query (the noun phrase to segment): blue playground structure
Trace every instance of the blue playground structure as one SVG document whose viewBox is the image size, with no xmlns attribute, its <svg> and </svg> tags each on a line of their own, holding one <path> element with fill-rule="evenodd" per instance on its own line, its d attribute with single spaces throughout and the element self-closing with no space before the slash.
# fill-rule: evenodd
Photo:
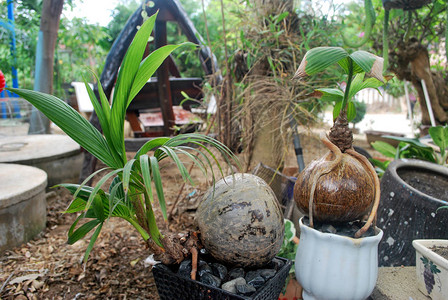
<svg viewBox="0 0 448 300">
<path fill-rule="evenodd" d="M 0 119 L 13 118 L 21 118 L 20 107 L 19 101 L 15 100 L 11 100 L 10 98 L 17 98 L 18 96 L 8 91 L 2 91 L 0 94 Z M 16 40 L 15 36 L 14 13 L 14 9 L 13 0 L 7 0 L 8 16 L 7 22 L 0 20 L 0 25 L 8 30 L 11 38 L 10 45 L 11 56 L 14 62 L 16 61 Z M 15 67 L 15 62 L 12 65 L 12 87 L 17 88 L 19 87 L 18 80 L 17 70 Z"/>
</svg>

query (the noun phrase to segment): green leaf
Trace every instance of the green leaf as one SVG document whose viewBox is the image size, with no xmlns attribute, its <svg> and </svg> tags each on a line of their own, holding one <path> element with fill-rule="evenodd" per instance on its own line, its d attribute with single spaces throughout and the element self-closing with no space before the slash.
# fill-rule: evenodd
<svg viewBox="0 0 448 300">
<path fill-rule="evenodd" d="M 156 157 L 153 156 L 149 158 L 150 160 L 150 164 L 154 183 L 161 209 L 164 218 L 166 221 L 167 217 L 166 204 L 163 190 L 162 181 L 159 166 L 158 161 Z"/>
<path fill-rule="evenodd" d="M 134 215 L 133 207 L 125 205 L 124 200 L 125 199 L 124 192 L 122 186 L 122 182 L 120 181 L 112 187 L 110 194 L 108 197 L 109 199 L 109 206 L 108 219 L 112 216 L 121 217 L 130 217 Z"/>
<path fill-rule="evenodd" d="M 136 161 L 135 159 L 131 159 L 131 160 L 127 162 L 123 169 L 123 177 L 122 181 L 123 183 L 123 187 L 125 194 L 128 192 L 129 185 L 132 169 L 133 165 Z"/>
<path fill-rule="evenodd" d="M 436 158 L 434 154 L 434 150 L 430 147 L 425 147 L 427 146 L 422 147 L 417 144 L 420 142 L 413 144 L 415 143 L 403 142 L 400 142 L 398 149 L 397 157 L 395 158 L 411 158 L 423 160 L 436 163 Z"/>
<path fill-rule="evenodd" d="M 295 236 L 296 234 L 296 230 L 293 222 L 287 219 L 284 219 L 285 234 L 284 237 L 286 241 L 291 242 Z"/>
<path fill-rule="evenodd" d="M 96 229 L 92 236 L 91 235 L 90 241 L 85 253 L 84 258 L 84 263 L 86 263 L 90 254 L 91 250 L 92 250 L 95 243 L 101 231 L 103 223 L 100 223 L 98 227 Z"/>
<path fill-rule="evenodd" d="M 167 142 L 170 141 L 170 138 L 166 137 L 162 137 L 158 138 L 155 138 L 145 143 L 137 152 L 134 157 L 137 161 L 139 159 L 141 155 L 146 154 L 146 153 L 155 149 L 163 145 Z"/>
<path fill-rule="evenodd" d="M 110 130 L 110 126 L 111 110 L 109 102 L 106 97 L 102 87 L 99 79 L 95 73 L 89 69 L 96 80 L 97 84 L 98 92 L 100 96 L 101 106 L 98 101 L 93 91 L 85 78 L 84 79 L 85 86 L 87 90 L 92 104 L 97 115 L 104 135 L 113 155 L 118 162 L 121 162 L 122 160 L 123 153 L 120 153 L 121 149 L 115 149 L 112 138 Z"/>
<path fill-rule="evenodd" d="M 151 237 L 156 244 L 163 248 L 162 239 L 163 237 L 159 230 L 157 225 L 155 216 L 151 205 L 149 205 L 148 207 L 147 205 L 146 216 L 147 214 L 148 225 Z"/>
<path fill-rule="evenodd" d="M 73 244 L 82 238 L 89 232 L 98 225 L 101 221 L 96 219 L 94 220 L 92 220 L 86 223 L 81 226 L 71 234 L 69 234 L 68 240 L 68 244 L 72 245 Z"/>
<path fill-rule="evenodd" d="M 353 74 L 361 73 L 364 71 L 355 63 L 354 63 L 352 59 L 349 56 L 344 59 L 340 60 L 338 63 L 342 68 L 347 75 L 349 72 L 349 59 L 352 63 L 353 71 Z"/>
<path fill-rule="evenodd" d="M 355 65 L 359 66 L 359 67 L 362 71 L 360 72 L 364 72 L 367 73 L 371 72 L 373 65 L 376 59 L 376 57 L 372 54 L 368 52 L 361 50 L 359 50 L 349 55 L 350 57 L 353 61 Z M 356 74 L 358 70 L 355 69 L 354 71 Z"/>
<path fill-rule="evenodd" d="M 117 187 L 116 196 L 117 197 L 122 199 L 125 197 L 124 190 L 122 186 L 123 183 L 122 182 L 119 176 L 116 176 L 113 180 L 111 184 L 109 189 L 109 193 L 112 193 L 112 190 L 117 186 L 119 186 L 120 187 Z"/>
<path fill-rule="evenodd" d="M 347 105 L 347 118 L 348 122 L 351 122 L 356 116 L 356 109 L 354 103 L 351 101 L 349 101 Z"/>
<path fill-rule="evenodd" d="M 415 146 L 421 148 L 432 149 L 432 148 L 426 145 L 421 142 L 416 138 L 399 137 L 395 136 L 384 135 L 383 137 L 407 143 Z"/>
<path fill-rule="evenodd" d="M 374 149 L 387 157 L 395 158 L 396 152 L 397 154 L 397 149 L 391 145 L 385 142 L 381 141 L 376 141 L 372 143 L 371 144 Z"/>
<path fill-rule="evenodd" d="M 93 205 L 93 210 L 94 214 L 98 220 L 103 221 L 104 221 L 105 217 L 104 214 L 104 210 L 105 208 L 103 204 L 103 199 L 105 196 L 105 195 L 104 191 L 100 190 L 97 196 L 97 197 L 94 198 Z"/>
<path fill-rule="evenodd" d="M 337 101 L 335 105 L 333 111 L 333 120 L 336 120 L 339 115 L 342 108 L 343 101 Z"/>
<path fill-rule="evenodd" d="M 387 160 L 385 161 L 381 161 L 377 159 L 371 158 L 368 160 L 370 161 L 377 167 L 384 171 L 385 171 L 390 163 L 391 162 Z"/>
<path fill-rule="evenodd" d="M 103 100 L 101 104 L 100 103 L 95 96 L 94 92 L 88 83 L 88 82 L 84 77 L 84 81 L 85 87 L 87 91 L 91 102 L 97 115 L 103 132 L 106 137 L 109 137 L 109 131 L 110 133 L 109 127 L 110 109 L 109 104 L 106 99 L 105 103 L 106 102 L 105 104 Z M 91 72 L 94 76 L 98 82 L 98 87 L 102 92 L 102 87 L 96 75 L 92 70 Z"/>
<path fill-rule="evenodd" d="M 85 187 L 90 188 L 90 187 L 85 186 L 87 182 L 93 178 L 96 175 L 100 173 L 105 170 L 109 170 L 112 168 L 103 168 L 101 169 L 96 171 L 90 175 L 79 185 L 77 185 L 78 187 L 74 193 L 72 191 L 72 194 L 74 198 L 78 197 L 78 192 L 79 194 L 81 190 L 85 188 Z M 88 191 L 88 188 L 87 191 L 88 192 L 89 192 L 89 196 L 90 196 L 91 191 Z M 61 186 L 63 186 L 62 184 Z M 93 188 L 92 189 L 93 191 Z"/>
<path fill-rule="evenodd" d="M 167 156 L 171 158 L 175 163 L 182 176 L 182 177 L 185 182 L 189 181 L 192 185 L 193 183 L 193 182 L 189 173 L 182 162 L 179 158 L 175 151 L 170 147 L 164 146 L 163 146 L 159 148 L 159 149 L 167 154 Z"/>
<path fill-rule="evenodd" d="M 157 15 L 156 13 L 143 23 L 137 32 L 125 55 L 120 69 L 118 75 L 112 102 L 111 113 L 111 121 L 110 119 L 112 141 L 115 149 L 122 149 L 119 153 L 125 153 L 124 142 L 124 130 L 123 126 L 126 112 L 133 83 L 139 70 L 147 43 L 154 26 Z M 123 161 L 127 158 L 123 157 Z"/>
<path fill-rule="evenodd" d="M 80 198 L 77 198 L 73 200 L 69 206 L 63 213 L 74 213 L 82 211 L 85 209 L 86 202 L 87 201 Z"/>
<path fill-rule="evenodd" d="M 322 94 L 320 98 L 322 101 L 333 102 L 341 101 L 343 99 L 344 93 L 344 92 L 338 89 L 326 88 L 322 88 L 315 90 L 321 93 L 323 93 Z"/>
<path fill-rule="evenodd" d="M 350 89 L 348 96 L 348 100 L 352 99 L 362 88 L 363 82 L 365 75 L 365 73 L 363 72 L 361 73 L 357 73 L 354 77 L 351 84 Z"/>
<path fill-rule="evenodd" d="M 208 162 L 209 162 L 209 160 L 207 156 L 198 149 L 193 148 L 185 146 L 180 146 L 176 148 L 176 151 L 183 154 L 191 159 L 195 165 L 199 167 L 204 175 L 207 175 L 207 169 L 205 163 L 200 159 L 199 154 Z M 186 150 L 194 151 L 198 153 L 199 155 L 195 155 L 188 152 Z M 190 181 L 191 184 L 194 185 L 194 181 Z"/>
<path fill-rule="evenodd" d="M 108 166 L 114 168 L 120 167 L 106 141 L 100 132 L 82 116 L 66 103 L 56 97 L 39 92 L 21 89 L 8 88 L 10 90 L 29 102 L 50 119 L 54 123 L 77 143 Z"/>
<path fill-rule="evenodd" d="M 375 78 L 371 77 L 364 80 L 361 90 L 367 88 L 372 88 L 376 89 L 379 87 L 384 85 L 385 83 Z M 382 93 L 379 90 L 380 94 Z"/>
<path fill-rule="evenodd" d="M 448 126 L 435 126 L 437 127 L 432 127 L 429 129 L 429 133 L 434 143 L 440 148 L 440 152 L 443 154 L 448 147 Z"/>
<path fill-rule="evenodd" d="M 184 43 L 177 45 L 166 45 L 161 47 L 154 51 L 147 57 L 143 60 L 137 74 L 134 79 L 126 107 L 128 107 L 131 102 L 138 93 L 144 86 L 151 77 L 160 66 L 163 62 L 173 51 L 181 46 L 186 45 L 195 45 L 191 43 Z"/>
<path fill-rule="evenodd" d="M 149 163 L 149 158 L 147 154 L 143 154 L 145 155 L 140 156 L 140 163 L 141 171 L 144 183 L 145 186 L 150 199 L 150 203 L 153 203 L 152 185 L 151 182 L 151 173 Z"/>
<path fill-rule="evenodd" d="M 68 231 L 68 236 L 72 235 L 79 221 L 83 218 L 84 218 L 84 215 L 82 214 L 78 216 L 75 220 L 70 227 Z"/>
<path fill-rule="evenodd" d="M 319 47 L 311 49 L 307 52 L 299 68 L 298 72 L 295 73 L 298 77 L 303 75 L 297 74 L 301 69 L 301 65 L 304 70 L 305 75 L 312 75 L 320 72 L 332 65 L 347 57 L 349 55 L 345 49 L 338 47 Z"/>
<path fill-rule="evenodd" d="M 87 200 L 93 188 L 83 185 L 75 184 L 63 183 L 65 184 L 60 184 L 56 186 L 58 186 L 66 188 L 72 195 L 77 194 L 77 197 L 79 197 L 85 200 Z"/>
<path fill-rule="evenodd" d="M 87 211 L 90 207 L 94 199 L 97 195 L 98 192 L 101 188 L 104 183 L 110 178 L 116 175 L 117 173 L 122 172 L 122 169 L 117 169 L 107 174 L 99 180 L 95 187 L 93 189 L 91 193 L 87 202 L 85 210 Z"/>
</svg>

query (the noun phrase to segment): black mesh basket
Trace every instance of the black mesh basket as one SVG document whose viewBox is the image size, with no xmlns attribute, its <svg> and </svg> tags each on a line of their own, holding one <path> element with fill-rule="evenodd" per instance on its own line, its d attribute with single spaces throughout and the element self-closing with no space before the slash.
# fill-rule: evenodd
<svg viewBox="0 0 448 300">
<path fill-rule="evenodd" d="M 243 296 L 234 294 L 218 288 L 195 281 L 177 274 L 170 268 L 162 264 L 155 265 L 152 270 L 159 295 L 161 300 L 175 300 L 179 299 L 188 300 L 200 300 L 204 299 L 217 300 L 247 300 L 251 299 L 256 300 L 277 300 L 283 288 L 292 263 L 290 260 L 279 257 L 275 258 L 284 262 L 283 266 L 279 269 L 274 277 L 267 281 L 265 285 L 257 290 L 252 296 Z"/>
</svg>

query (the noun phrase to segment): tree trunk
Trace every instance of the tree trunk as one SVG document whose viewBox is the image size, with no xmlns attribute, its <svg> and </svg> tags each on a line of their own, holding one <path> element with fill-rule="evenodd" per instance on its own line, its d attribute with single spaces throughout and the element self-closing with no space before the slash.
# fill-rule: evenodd
<svg viewBox="0 0 448 300">
<path fill-rule="evenodd" d="M 423 79 L 426 85 L 436 123 L 442 124 L 446 124 L 448 120 L 448 89 L 447 84 L 441 72 L 431 72 L 428 52 L 427 47 L 422 45 L 415 37 L 406 42 L 400 41 L 397 45 L 398 51 L 390 54 L 391 60 L 391 69 L 400 80 L 406 80 L 411 82 L 418 93 L 418 100 L 420 104 L 422 113 L 422 125 L 430 125 L 431 123 L 421 82 Z"/>
<path fill-rule="evenodd" d="M 431 125 L 428 109 L 424 95 L 421 81 L 424 80 L 426 85 L 432 109 L 437 123 L 445 124 L 448 120 L 448 116 L 441 104 L 438 91 L 443 91 L 445 86 L 438 86 L 439 81 L 435 81 L 431 72 L 428 53 L 426 48 L 421 47 L 418 52 L 416 57 L 411 62 L 411 69 L 414 76 L 412 82 L 416 88 L 419 95 L 418 99 L 422 110 L 422 125 Z"/>
<path fill-rule="evenodd" d="M 40 27 L 36 52 L 36 58 L 35 77 L 34 90 L 50 94 L 53 92 L 53 74 L 54 56 L 59 26 L 60 16 L 62 11 L 64 0 L 44 0 L 42 10 Z M 29 134 L 50 133 L 50 122 L 45 116 L 33 107 L 31 118 Z"/>
</svg>

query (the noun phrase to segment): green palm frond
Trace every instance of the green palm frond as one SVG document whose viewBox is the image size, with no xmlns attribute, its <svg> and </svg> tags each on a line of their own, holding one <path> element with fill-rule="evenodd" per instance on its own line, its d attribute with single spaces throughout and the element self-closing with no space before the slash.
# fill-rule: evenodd
<svg viewBox="0 0 448 300">
<path fill-rule="evenodd" d="M 54 123 L 77 143 L 108 166 L 115 168 L 121 167 L 121 163 L 116 160 L 112 150 L 103 136 L 97 129 L 75 110 L 62 100 L 53 96 L 39 92 L 21 89 L 16 89 L 10 88 L 10 90 L 29 102 L 50 119 Z"/>
<path fill-rule="evenodd" d="M 124 125 L 126 110 L 133 99 L 172 51 L 185 44 L 164 46 L 154 51 L 143 60 L 143 55 L 149 38 L 156 22 L 157 13 L 145 21 L 137 32 L 124 58 L 119 71 L 112 101 L 108 100 L 97 76 L 93 74 L 97 82 L 98 98 L 85 79 L 85 86 L 101 126 L 103 134 L 72 108 L 63 101 L 53 96 L 38 92 L 19 89 L 9 89 L 31 103 L 86 150 L 104 163 L 107 167 L 94 172 L 80 184 L 60 184 L 73 195 L 73 199 L 64 213 L 75 213 L 79 214 L 68 231 L 68 243 L 73 244 L 93 231 L 83 259 L 87 260 L 102 229 L 105 221 L 112 217 L 119 217 L 130 223 L 140 234 L 144 240 L 152 239 L 158 246 L 163 247 L 163 236 L 156 223 L 156 217 L 152 206 L 156 194 L 163 217 L 167 220 L 167 212 L 160 161 L 167 159 L 173 161 L 184 181 L 194 184 L 185 164 L 184 158 L 196 165 L 206 174 L 210 169 L 213 182 L 215 182 L 215 174 L 213 169 L 216 165 L 221 175 L 225 175 L 216 155 L 222 155 L 228 165 L 235 163 L 241 167 L 236 157 L 225 145 L 210 137 L 198 134 L 179 135 L 171 138 L 165 137 L 152 139 L 144 144 L 137 152 L 134 157 L 128 161 L 124 145 Z M 100 177 L 93 188 L 85 185 L 96 176 Z M 209 149 L 215 148 L 218 154 Z M 87 221 L 79 223 L 83 218 Z"/>
</svg>

